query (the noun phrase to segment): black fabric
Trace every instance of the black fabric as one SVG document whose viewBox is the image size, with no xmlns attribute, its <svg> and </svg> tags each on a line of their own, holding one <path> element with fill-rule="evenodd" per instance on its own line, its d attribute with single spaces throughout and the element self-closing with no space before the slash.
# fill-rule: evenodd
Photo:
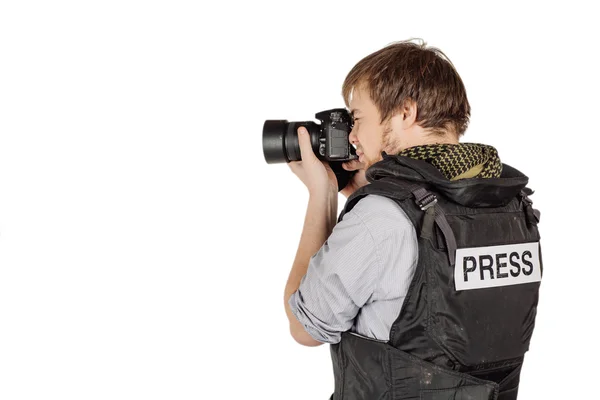
<svg viewBox="0 0 600 400">
<path fill-rule="evenodd" d="M 335 391 L 332 397 L 335 400 L 354 399 L 369 400 L 418 400 L 424 398 L 434 399 L 445 398 L 440 396 L 455 396 L 450 398 L 457 399 L 498 400 L 500 384 L 477 378 L 465 373 L 438 366 L 395 348 L 389 344 L 345 332 L 340 343 L 330 347 L 334 367 Z"/>
<path fill-rule="evenodd" d="M 470 399 L 513 400 L 517 398 L 521 366 L 534 329 L 540 282 L 471 290 L 455 291 L 453 249 L 539 242 L 539 214 L 528 197 L 532 192 L 527 186 L 527 176 L 504 164 L 502 177 L 481 179 L 475 178 L 450 182 L 434 167 L 424 161 L 384 154 L 384 159 L 370 168 L 367 173 L 370 184 L 361 188 L 348 198 L 339 220 L 361 199 L 370 194 L 382 195 L 394 200 L 406 213 L 418 232 L 419 257 L 417 266 L 401 311 L 391 328 L 389 341 L 385 342 L 370 339 L 348 332 L 343 333 L 341 342 L 331 346 L 335 383 L 334 400 L 380 399 Z M 447 239 L 450 234 L 454 243 Z"/>
<path fill-rule="evenodd" d="M 421 183 L 425 187 L 434 187 L 439 194 L 458 204 L 468 207 L 500 207 L 506 205 L 525 188 L 528 182 L 528 178 L 520 172 L 507 164 L 502 164 L 502 175 L 497 178 L 475 178 L 450 181 L 434 166 L 425 161 L 413 159 L 408 157 L 387 155 L 384 154 L 383 160 L 371 166 L 366 173 L 366 178 L 370 183 L 390 176 L 416 183 Z"/>
</svg>

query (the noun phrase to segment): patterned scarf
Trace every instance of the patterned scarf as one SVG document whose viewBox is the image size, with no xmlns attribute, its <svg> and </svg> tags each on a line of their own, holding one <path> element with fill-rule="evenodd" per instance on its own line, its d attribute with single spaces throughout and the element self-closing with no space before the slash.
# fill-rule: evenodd
<svg viewBox="0 0 600 400">
<path fill-rule="evenodd" d="M 475 177 L 480 178 L 485 178 L 500 177 L 502 170 L 502 165 L 497 150 L 493 147 L 488 145 L 473 143 L 460 143 L 458 144 L 438 144 L 415 146 L 402 151 L 398 155 L 426 161 L 434 166 L 441 171 L 446 178 L 450 180 L 456 180 Z"/>
</svg>

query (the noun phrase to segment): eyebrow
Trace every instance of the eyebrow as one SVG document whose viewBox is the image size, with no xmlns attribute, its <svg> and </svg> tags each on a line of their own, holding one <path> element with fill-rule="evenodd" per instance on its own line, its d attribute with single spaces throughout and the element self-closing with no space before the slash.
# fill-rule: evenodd
<svg viewBox="0 0 600 400">
<path fill-rule="evenodd" d="M 361 112 L 360 109 L 351 109 L 350 111 L 350 115 L 354 116 L 355 112 L 359 112 L 359 113 Z"/>
</svg>

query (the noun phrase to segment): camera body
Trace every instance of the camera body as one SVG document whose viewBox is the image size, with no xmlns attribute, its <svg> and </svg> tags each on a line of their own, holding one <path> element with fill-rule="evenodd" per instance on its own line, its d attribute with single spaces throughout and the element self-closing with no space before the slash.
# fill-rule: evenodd
<svg viewBox="0 0 600 400">
<path fill-rule="evenodd" d="M 314 117 L 321 121 L 321 130 L 319 140 L 319 148 L 318 153 L 325 161 L 340 161 L 344 162 L 356 159 L 356 153 L 354 148 L 349 141 L 349 135 L 353 126 L 353 120 L 349 113 L 344 109 L 332 109 L 317 113 Z"/>
<path fill-rule="evenodd" d="M 344 162 L 357 159 L 356 151 L 349 141 L 349 135 L 353 126 L 352 118 L 346 109 L 336 108 L 315 113 L 315 118 L 321 121 L 320 125 L 312 121 L 266 120 L 263 127 L 263 151 L 266 162 L 270 164 L 295 161 L 301 160 L 297 131 L 300 126 L 305 127 L 309 133 L 312 147 L 315 154 L 320 160 L 331 162 Z"/>
<path fill-rule="evenodd" d="M 315 118 L 319 120 L 321 124 L 309 121 L 266 120 L 263 126 L 263 152 L 266 162 L 270 164 L 297 161 L 301 161 L 301 155 L 297 131 L 300 126 L 305 127 L 309 133 L 312 148 L 317 158 L 323 161 L 327 161 L 337 177 L 339 190 L 343 189 L 356 171 L 345 171 L 341 163 L 357 159 L 356 151 L 349 140 L 349 135 L 353 127 L 353 119 L 345 108 L 336 108 L 315 113 Z"/>
</svg>

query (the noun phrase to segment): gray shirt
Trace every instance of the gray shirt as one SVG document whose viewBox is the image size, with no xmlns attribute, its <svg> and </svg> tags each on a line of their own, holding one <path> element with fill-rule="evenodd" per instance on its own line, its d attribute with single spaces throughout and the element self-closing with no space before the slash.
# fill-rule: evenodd
<svg viewBox="0 0 600 400">
<path fill-rule="evenodd" d="M 398 316 L 416 267 L 418 254 L 418 244 L 415 230 L 407 215 L 393 200 L 377 195 L 368 195 L 359 201 L 334 228 L 331 235 L 317 253 L 311 257 L 307 272 L 298 289 L 289 300 L 291 311 L 315 340 L 326 343 L 339 343 L 342 332 L 349 330 L 360 335 L 381 340 L 388 340 L 391 326 Z"/>
</svg>

